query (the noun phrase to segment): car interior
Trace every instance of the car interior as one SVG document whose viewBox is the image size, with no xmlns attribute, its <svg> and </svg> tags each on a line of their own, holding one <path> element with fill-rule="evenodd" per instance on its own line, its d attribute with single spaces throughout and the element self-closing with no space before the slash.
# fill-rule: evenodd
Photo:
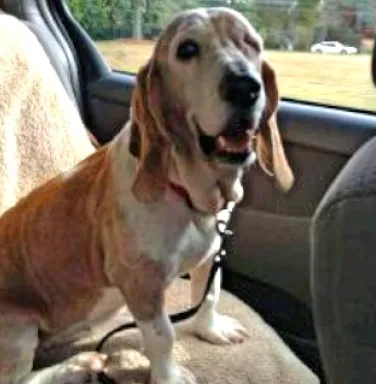
<svg viewBox="0 0 376 384">
<path fill-rule="evenodd" d="M 235 210 L 230 225 L 235 234 L 233 240 L 227 244 L 229 254 L 224 270 L 224 288 L 238 297 L 260 314 L 264 320 L 274 328 L 285 342 L 322 381 L 333 384 L 376 383 L 376 312 L 373 246 L 376 246 L 375 226 L 376 198 L 376 138 L 376 115 L 371 112 L 283 98 L 280 103 L 278 118 L 287 154 L 296 178 L 296 184 L 290 193 L 282 195 L 273 186 L 273 181 L 256 168 L 245 175 L 245 198 Z M 0 0 L 0 9 L 21 19 L 37 37 L 44 48 L 63 85 L 77 107 L 85 124 L 101 145 L 108 142 L 119 132 L 127 119 L 135 78 L 133 74 L 112 70 L 100 53 L 90 36 L 76 20 L 63 0 Z M 376 50 L 365 71 L 369 72 L 376 84 Z"/>
</svg>

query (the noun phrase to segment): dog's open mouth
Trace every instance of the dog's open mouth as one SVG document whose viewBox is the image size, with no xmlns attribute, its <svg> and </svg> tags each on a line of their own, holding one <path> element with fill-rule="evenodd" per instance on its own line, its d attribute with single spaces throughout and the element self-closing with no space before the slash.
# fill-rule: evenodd
<svg viewBox="0 0 376 384">
<path fill-rule="evenodd" d="M 199 141 L 201 149 L 206 156 L 217 159 L 224 162 L 234 164 L 241 164 L 247 161 L 253 150 L 254 125 L 252 120 L 244 118 L 238 118 L 231 121 L 221 134 L 214 137 L 205 134 L 200 127 L 198 123 L 196 123 L 197 129 L 199 133 Z"/>
</svg>

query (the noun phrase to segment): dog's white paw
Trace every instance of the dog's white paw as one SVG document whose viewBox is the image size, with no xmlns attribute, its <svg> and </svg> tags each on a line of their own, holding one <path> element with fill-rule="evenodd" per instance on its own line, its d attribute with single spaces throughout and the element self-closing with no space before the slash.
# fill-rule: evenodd
<svg viewBox="0 0 376 384">
<path fill-rule="evenodd" d="M 150 384 L 198 384 L 195 377 L 187 368 L 177 365 L 175 365 L 169 369 L 169 373 L 167 378 L 163 378 L 156 374 L 152 372 L 151 375 L 151 379 Z"/>
<path fill-rule="evenodd" d="M 95 384 L 99 383 L 97 379 L 97 373 L 103 370 L 106 359 L 106 355 L 93 352 L 85 352 L 72 357 L 60 364 L 54 375 L 54 384 Z"/>
<path fill-rule="evenodd" d="M 197 316 L 193 324 L 193 332 L 200 338 L 214 344 L 234 344 L 243 342 L 249 335 L 243 326 L 236 320 L 228 316 L 221 315 L 217 313 L 213 313 L 205 316 Z"/>
</svg>

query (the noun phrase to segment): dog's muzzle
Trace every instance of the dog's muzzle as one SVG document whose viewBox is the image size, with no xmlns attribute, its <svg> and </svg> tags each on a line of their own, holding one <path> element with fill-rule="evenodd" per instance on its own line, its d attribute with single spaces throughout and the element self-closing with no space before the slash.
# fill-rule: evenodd
<svg viewBox="0 0 376 384">
<path fill-rule="evenodd" d="M 218 160 L 229 164 L 240 165 L 248 162 L 250 156 L 253 152 L 253 139 L 256 131 L 253 119 L 243 116 L 232 116 L 223 131 L 218 136 L 210 136 L 205 134 L 200 127 L 198 123 L 196 123 L 196 128 L 199 133 L 199 142 L 202 152 L 209 158 Z"/>
<path fill-rule="evenodd" d="M 230 65 L 226 66 L 219 88 L 219 93 L 221 97 L 227 104 L 231 113 L 220 134 L 216 136 L 207 135 L 196 120 L 196 128 L 199 134 L 199 141 L 202 152 L 210 159 L 216 159 L 227 164 L 242 165 L 249 162 L 250 156 L 254 155 L 253 144 L 253 139 L 259 124 L 261 107 L 259 102 L 261 98 L 262 90 L 262 79 L 258 78 L 258 74 L 253 72 L 248 65 L 241 62 L 235 62 Z"/>
</svg>

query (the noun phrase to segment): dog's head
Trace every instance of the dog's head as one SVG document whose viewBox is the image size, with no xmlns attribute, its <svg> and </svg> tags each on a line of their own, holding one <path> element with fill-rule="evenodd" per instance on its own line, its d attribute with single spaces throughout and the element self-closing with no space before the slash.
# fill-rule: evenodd
<svg viewBox="0 0 376 384">
<path fill-rule="evenodd" d="M 140 200 L 149 201 L 159 198 L 172 177 L 188 191 L 193 204 L 197 209 L 209 212 L 217 210 L 224 200 L 238 200 L 243 193 L 233 193 L 235 181 L 242 169 L 250 163 L 256 153 L 259 164 L 266 173 L 275 177 L 277 185 L 285 192 L 293 185 L 293 176 L 285 156 L 276 120 L 276 112 L 279 98 L 275 71 L 263 57 L 263 46 L 261 38 L 241 13 L 225 8 L 212 8 L 187 11 L 178 15 L 165 30 L 156 45 L 152 58 L 138 73 L 137 84 L 132 101 L 132 118 L 138 126 L 141 134 L 141 154 L 138 173 L 132 190 Z"/>
</svg>

